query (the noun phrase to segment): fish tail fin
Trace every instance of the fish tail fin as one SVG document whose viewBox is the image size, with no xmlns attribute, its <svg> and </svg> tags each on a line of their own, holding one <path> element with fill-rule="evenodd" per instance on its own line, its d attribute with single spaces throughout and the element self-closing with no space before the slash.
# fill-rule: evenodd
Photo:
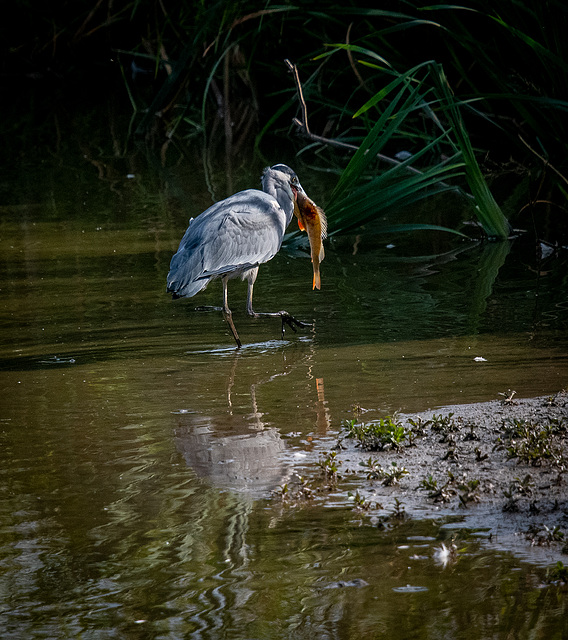
<svg viewBox="0 0 568 640">
<path fill-rule="evenodd" d="M 316 272 L 314 269 L 313 284 L 313 290 L 317 289 L 320 290 L 321 288 L 321 280 L 319 270 L 319 268 Z"/>
</svg>

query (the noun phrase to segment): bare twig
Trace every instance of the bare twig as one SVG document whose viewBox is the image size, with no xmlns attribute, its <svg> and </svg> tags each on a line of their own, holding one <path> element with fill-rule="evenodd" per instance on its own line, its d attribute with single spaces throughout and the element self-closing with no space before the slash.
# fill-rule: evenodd
<svg viewBox="0 0 568 640">
<path fill-rule="evenodd" d="M 360 148 L 355 145 L 346 143 L 336 139 L 332 139 L 320 136 L 312 133 L 309 128 L 308 123 L 307 106 L 304 97 L 296 65 L 286 58 L 285 63 L 293 75 L 302 111 L 302 121 L 297 118 L 293 118 L 293 122 L 302 130 L 304 134 L 312 140 L 324 144 L 356 151 Z M 383 160 L 392 165 L 398 165 L 402 163 L 395 159 L 385 156 L 381 154 L 377 154 L 377 158 Z M 421 172 L 411 167 L 407 167 L 410 172 L 420 174 Z"/>
<path fill-rule="evenodd" d="M 568 179 L 558 170 L 545 158 L 536 151 L 519 135 L 520 140 L 532 153 L 544 163 L 545 167 L 549 167 L 553 171 L 568 185 Z"/>
<path fill-rule="evenodd" d="M 544 199 L 535 199 L 537 200 L 532 200 L 527 203 L 520 208 L 519 213 L 520 214 L 526 209 L 538 204 L 542 204 L 557 208 L 565 212 L 567 211 L 565 207 L 558 203 L 556 203 L 550 200 Z"/>
<path fill-rule="evenodd" d="M 289 59 L 285 59 L 285 63 L 293 75 L 297 90 L 298 94 L 298 98 L 301 106 L 302 112 L 302 122 L 298 124 L 303 129 L 307 136 L 311 137 L 311 133 L 308 126 L 307 109 L 296 65 L 291 63 Z M 297 119 L 293 119 L 298 123 Z"/>
<path fill-rule="evenodd" d="M 89 22 L 90 22 L 97 10 L 102 4 L 103 0 L 98 0 L 93 8 L 89 13 L 85 19 L 82 24 L 75 33 L 73 37 L 73 42 L 77 42 L 83 34 Z"/>
</svg>

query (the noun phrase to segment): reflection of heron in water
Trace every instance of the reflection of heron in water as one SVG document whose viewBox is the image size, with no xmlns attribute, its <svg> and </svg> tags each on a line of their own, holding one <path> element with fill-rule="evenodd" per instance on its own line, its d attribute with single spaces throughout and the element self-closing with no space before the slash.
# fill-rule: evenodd
<svg viewBox="0 0 568 640">
<path fill-rule="evenodd" d="M 258 403 L 257 392 L 262 385 L 273 383 L 297 369 L 298 362 L 291 362 L 289 350 L 283 367 L 268 376 L 264 359 L 254 360 L 262 367 L 256 374 L 251 371 L 251 358 L 245 358 L 237 351 L 228 370 L 225 384 L 226 402 L 222 403 L 226 410 L 219 406 L 219 385 L 211 386 L 206 372 L 202 372 L 200 380 L 214 395 L 209 409 L 187 410 L 176 412 L 177 426 L 175 430 L 175 441 L 187 464 L 194 469 L 199 476 L 207 478 L 216 486 L 258 496 L 265 495 L 288 480 L 293 471 L 291 464 L 291 456 L 286 456 L 287 448 L 278 429 L 273 426 L 273 416 L 268 423 Z M 314 391 L 315 433 L 326 433 L 330 419 L 321 379 L 313 380 L 310 365 L 306 382 Z M 240 381 L 245 383 L 245 390 L 238 383 L 239 362 L 247 379 L 241 377 Z M 218 366 L 210 375 L 218 381 Z M 199 386 L 192 391 L 192 395 L 201 395 Z M 246 406 L 241 402 L 246 397 Z"/>
<path fill-rule="evenodd" d="M 265 497 L 280 485 L 289 484 L 294 479 L 293 451 L 286 457 L 287 448 L 279 430 L 272 426 L 276 416 L 263 414 L 263 401 L 276 395 L 279 400 L 286 394 L 260 391 L 268 383 L 277 385 L 301 378 L 314 404 L 316 425 L 321 425 L 320 415 L 327 415 L 321 380 L 316 383 L 312 375 L 313 344 L 298 343 L 296 349 L 272 349 L 252 358 L 239 351 L 231 352 L 232 364 L 213 353 L 207 370 L 188 378 L 185 371 L 179 372 L 179 383 L 184 385 L 186 397 L 200 398 L 200 407 L 176 412 L 175 445 L 189 466 L 203 481 L 199 495 L 205 496 L 199 513 L 192 512 L 187 521 L 187 547 L 197 555 L 209 548 L 218 569 L 211 587 L 204 592 L 202 601 L 210 605 L 192 615 L 192 622 L 200 623 L 216 637 L 222 637 L 227 628 L 227 619 L 234 620 L 235 596 L 241 605 L 256 592 L 246 588 L 256 550 L 248 534 L 256 526 L 259 510 L 254 499 Z M 270 514 L 269 528 L 279 528 L 283 511 L 276 510 Z M 225 378 L 219 379 L 219 370 L 225 371 Z M 199 360 L 203 365 L 203 352 L 199 352 Z M 223 492 L 222 500 L 217 497 L 219 490 Z M 298 376 L 298 369 L 303 369 L 303 375 Z M 194 556 L 188 555 L 189 565 Z M 178 381 L 172 378 L 173 387 Z M 283 428 L 290 428 L 287 421 Z"/>
<path fill-rule="evenodd" d="M 296 327 L 304 328 L 311 325 L 299 321 L 287 312 L 257 313 L 252 309 L 253 288 L 260 265 L 272 259 L 280 249 L 285 231 L 295 213 L 300 221 L 300 227 L 304 228 L 302 221 L 309 221 L 307 230 L 313 257 L 315 250 L 319 258 L 314 263 L 314 287 L 319 288 L 319 262 L 323 257 L 322 239 L 325 235 L 326 223 L 324 214 L 306 195 L 295 173 L 287 165 L 279 164 L 265 169 L 262 178 L 262 190 L 250 189 L 237 193 L 215 204 L 191 221 L 171 262 L 167 282 L 167 291 L 172 293 L 174 298 L 191 297 L 205 288 L 212 279 L 221 278 L 223 289 L 223 315 L 230 327 L 237 346 L 242 345 L 232 319 L 232 314 L 228 304 L 227 284 L 229 279 L 239 277 L 248 281 L 246 311 L 253 317 L 281 317 L 283 331 L 286 323 L 296 332 Z M 311 215 L 306 218 L 302 215 L 309 210 Z"/>
<path fill-rule="evenodd" d="M 288 470 L 282 459 L 285 445 L 278 430 L 265 424 L 263 414 L 259 411 L 256 394 L 257 387 L 271 381 L 277 376 L 288 375 L 288 371 L 250 383 L 251 412 L 244 416 L 238 411 L 234 411 L 233 392 L 239 358 L 238 353 L 234 358 L 227 381 L 227 412 L 219 415 L 207 415 L 202 412 L 181 412 L 177 414 L 178 426 L 175 431 L 176 445 L 189 466 L 193 468 L 198 475 L 209 478 L 215 486 L 259 496 L 266 494 L 283 482 Z"/>
<path fill-rule="evenodd" d="M 179 416 L 178 427 L 176 431 L 176 445 L 188 465 L 192 467 L 198 475 L 207 477 L 217 487 L 259 496 L 264 496 L 283 482 L 287 470 L 279 456 L 285 451 L 285 446 L 276 428 L 268 428 L 256 433 L 222 436 L 215 435 L 215 427 L 210 418 L 193 414 L 184 414 Z"/>
</svg>

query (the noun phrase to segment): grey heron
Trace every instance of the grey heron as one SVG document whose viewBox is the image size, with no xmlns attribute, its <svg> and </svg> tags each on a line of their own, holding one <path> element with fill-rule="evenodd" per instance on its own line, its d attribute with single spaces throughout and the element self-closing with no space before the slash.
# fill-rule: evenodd
<svg viewBox="0 0 568 640">
<path fill-rule="evenodd" d="M 285 322 L 296 332 L 296 327 L 304 328 L 311 325 L 298 320 L 285 311 L 269 313 L 258 313 L 253 310 L 253 288 L 260 265 L 272 259 L 280 249 L 285 231 L 295 213 L 299 214 L 297 199 L 301 193 L 301 203 L 310 202 L 293 170 L 281 163 L 265 169 L 261 178 L 262 190 L 247 189 L 214 204 L 190 222 L 177 251 L 172 258 L 167 279 L 167 290 L 175 298 L 192 297 L 207 286 L 212 279 L 221 278 L 223 292 L 223 306 L 219 309 L 228 323 L 238 348 L 242 345 L 234 324 L 228 303 L 227 284 L 230 279 L 240 277 L 248 282 L 246 310 L 251 317 L 281 317 L 283 333 Z"/>
</svg>

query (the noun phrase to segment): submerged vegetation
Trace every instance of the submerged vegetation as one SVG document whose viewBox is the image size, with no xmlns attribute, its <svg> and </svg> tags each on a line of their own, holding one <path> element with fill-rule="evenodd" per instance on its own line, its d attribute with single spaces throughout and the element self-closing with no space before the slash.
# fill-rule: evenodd
<svg viewBox="0 0 568 640">
<path fill-rule="evenodd" d="M 172 144 L 183 150 L 196 143 L 209 154 L 241 155 L 253 143 L 258 154 L 266 153 L 268 135 L 298 133 L 307 142 L 300 153 L 317 155 L 319 167 L 339 177 L 327 206 L 332 234 L 381 218 L 438 192 L 464 190 L 483 236 L 506 239 L 513 225 L 542 230 L 542 219 L 565 222 L 568 192 L 568 44 L 564 35 L 568 8 L 561 0 L 535 3 L 506 0 L 496 5 L 488 0 L 470 0 L 454 5 L 429 5 L 418 1 L 398 0 L 385 9 L 373 9 L 354 1 L 337 5 L 320 2 L 275 3 L 194 1 L 175 5 L 156 0 L 140 0 L 120 4 L 82 0 L 75 3 L 51 3 L 49 9 L 33 1 L 16 5 L 6 37 L 6 52 L 2 61 L 4 78 L 40 81 L 48 85 L 73 85 L 80 76 L 121 93 L 133 110 L 132 131 L 153 143 Z M 443 228 L 436 220 L 417 220 L 404 226 L 396 220 L 382 220 L 381 230 Z M 523 186 L 499 205 L 488 185 L 488 177 L 497 190 Z M 564 223 L 561 230 L 548 238 L 552 245 L 566 245 Z M 290 59 L 296 75 L 290 74 L 284 59 Z"/>
</svg>

